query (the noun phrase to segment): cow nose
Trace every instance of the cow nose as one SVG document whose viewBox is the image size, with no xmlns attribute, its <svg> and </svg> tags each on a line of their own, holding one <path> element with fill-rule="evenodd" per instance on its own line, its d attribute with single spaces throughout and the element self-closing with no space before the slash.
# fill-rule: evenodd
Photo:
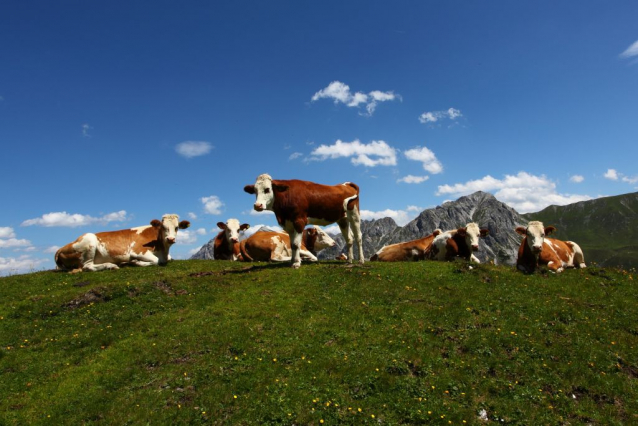
<svg viewBox="0 0 638 426">
<path fill-rule="evenodd" d="M 239 243 L 238 238 L 234 237 L 230 239 L 232 240 L 231 241 L 234 243 L 238 243 L 238 241 Z"/>
<path fill-rule="evenodd" d="M 533 246 L 533 251 L 536 252 L 540 252 L 541 250 L 541 248 L 540 244 L 539 246 L 534 245 L 536 246 Z"/>
<path fill-rule="evenodd" d="M 263 208 L 262 204 L 256 204 L 258 203 L 254 204 L 254 210 L 259 211 L 259 212 L 263 210 Z"/>
<path fill-rule="evenodd" d="M 479 249 L 479 245 L 473 245 L 472 248 L 473 251 L 478 251 Z"/>
<path fill-rule="evenodd" d="M 169 244 L 174 244 L 176 240 L 175 239 L 174 237 L 167 237 L 167 239 L 166 239 Z"/>
</svg>

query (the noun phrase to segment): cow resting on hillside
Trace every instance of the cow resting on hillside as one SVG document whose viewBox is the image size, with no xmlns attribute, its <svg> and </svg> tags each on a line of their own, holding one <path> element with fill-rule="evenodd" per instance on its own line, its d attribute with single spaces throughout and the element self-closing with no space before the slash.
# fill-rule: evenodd
<svg viewBox="0 0 638 426">
<path fill-rule="evenodd" d="M 333 186 L 322 185 L 311 182 L 298 180 L 273 180 L 269 174 L 261 174 L 257 179 L 254 185 L 245 185 L 245 192 L 256 195 L 256 201 L 253 208 L 257 211 L 269 210 L 273 211 L 279 224 L 290 235 L 292 251 L 292 268 L 299 268 L 301 264 L 300 251 L 303 229 L 309 224 L 326 225 L 337 222 L 347 244 L 349 261 L 353 262 L 353 238 L 358 248 L 359 263 L 364 263 L 364 259 L 360 223 L 359 200 L 359 188 L 356 184 L 349 182 Z"/>
<path fill-rule="evenodd" d="M 389 245 L 383 247 L 374 254 L 370 259 L 372 261 L 384 261 L 388 262 L 393 261 L 414 261 L 423 260 L 429 256 L 433 240 L 442 232 L 440 229 L 436 229 L 433 233 L 422 238 L 406 242 Z"/>
<path fill-rule="evenodd" d="M 517 268 L 522 271 L 528 273 L 532 273 L 540 265 L 546 265 L 552 271 L 557 273 L 562 272 L 566 268 L 578 267 L 579 268 L 585 268 L 584 255 L 579 245 L 570 241 L 563 241 L 556 239 L 545 237 L 557 231 L 554 226 L 544 227 L 543 223 L 539 221 L 533 221 L 528 223 L 527 227 L 517 227 L 516 232 L 524 237 L 519 248 L 517 262 Z"/>
<path fill-rule="evenodd" d="M 229 260 L 236 261 L 241 260 L 241 256 L 239 248 L 239 232 L 247 229 L 251 226 L 248 224 L 244 224 L 240 225 L 238 219 L 228 219 L 226 223 L 222 222 L 218 222 L 217 225 L 222 231 L 217 235 L 214 241 L 213 254 L 215 260 Z"/>
<path fill-rule="evenodd" d="M 441 233 L 434 238 L 429 258 L 435 260 L 444 260 L 448 261 L 452 260 L 456 257 L 460 257 L 475 263 L 480 263 L 479 259 L 472 253 L 479 250 L 479 238 L 488 236 L 489 229 L 480 229 L 478 225 L 472 222 L 463 227 Z"/>
<path fill-rule="evenodd" d="M 155 219 L 151 221 L 149 225 L 129 229 L 96 233 L 85 233 L 75 241 L 66 245 L 58 250 L 55 255 L 55 262 L 59 270 L 72 270 L 95 271 L 107 269 L 119 269 L 118 265 L 127 264 L 138 266 L 163 265 L 170 261 L 169 249 L 175 243 L 178 229 L 187 229 L 191 224 L 187 221 L 179 221 L 179 215 L 168 214 L 163 216 L 161 221 Z"/>
<path fill-rule="evenodd" d="M 292 259 L 292 252 L 289 235 L 284 232 L 257 232 L 250 237 L 240 242 L 240 250 L 243 261 L 287 261 Z M 317 261 L 316 253 L 326 248 L 334 246 L 336 243 L 331 237 L 320 228 L 316 227 L 304 229 L 300 249 L 300 255 L 303 260 Z"/>
</svg>

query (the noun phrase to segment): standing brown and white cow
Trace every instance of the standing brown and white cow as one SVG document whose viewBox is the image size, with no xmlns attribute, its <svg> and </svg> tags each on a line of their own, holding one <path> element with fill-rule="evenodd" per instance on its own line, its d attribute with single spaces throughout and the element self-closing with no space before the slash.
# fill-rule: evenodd
<svg viewBox="0 0 638 426">
<path fill-rule="evenodd" d="M 258 231 L 250 237 L 240 242 L 240 250 L 243 261 L 287 261 L 292 259 L 292 252 L 289 235 L 284 232 L 266 232 Z M 336 243 L 327 233 L 320 228 L 316 227 L 311 227 L 304 230 L 302 236 L 302 240 L 300 250 L 300 255 L 302 259 L 313 261 L 317 261 L 316 253 L 328 247 L 333 247 Z"/>
<path fill-rule="evenodd" d="M 527 227 L 517 227 L 516 232 L 524 237 L 519 248 L 517 263 L 517 268 L 522 271 L 528 273 L 533 273 L 538 265 L 546 265 L 552 271 L 557 273 L 562 272 L 566 268 L 570 268 L 574 267 L 585 268 L 584 256 L 581 248 L 576 243 L 569 241 L 563 241 L 556 239 L 546 237 L 557 230 L 554 226 L 544 227 L 543 223 L 539 221 L 533 221 L 528 223 Z"/>
<path fill-rule="evenodd" d="M 370 259 L 372 261 L 383 261 L 390 262 L 397 261 L 424 260 L 427 256 L 428 258 L 434 238 L 442 232 L 440 229 L 436 229 L 433 233 L 422 238 L 406 242 L 389 245 L 383 247 L 374 254 Z"/>
<path fill-rule="evenodd" d="M 59 270 L 71 270 L 96 271 L 107 269 L 119 269 L 118 265 L 127 264 L 138 266 L 163 265 L 170 261 L 169 249 L 175 243 L 178 229 L 187 229 L 191 224 L 187 221 L 179 221 L 179 215 L 169 214 L 163 216 L 161 221 L 154 219 L 146 226 L 122 230 L 97 233 L 85 233 L 75 241 L 66 245 L 58 250 L 55 255 L 55 261 Z"/>
<path fill-rule="evenodd" d="M 280 226 L 290 235 L 292 250 L 292 268 L 299 268 L 301 264 L 300 251 L 303 230 L 308 224 L 325 225 L 337 222 L 344 237 L 348 249 L 349 261 L 353 262 L 353 238 L 358 248 L 359 263 L 364 263 L 364 259 L 360 223 L 359 200 L 359 188 L 356 184 L 349 182 L 333 186 L 328 186 L 300 180 L 273 180 L 269 174 L 261 174 L 257 179 L 254 185 L 248 185 L 244 187 L 245 192 L 256 195 L 256 201 L 253 208 L 257 211 L 269 210 L 273 211 Z"/>
<path fill-rule="evenodd" d="M 239 232 L 247 229 L 251 226 L 248 224 L 244 224 L 240 225 L 238 219 L 228 219 L 226 223 L 222 222 L 217 223 L 218 227 L 223 230 L 216 236 L 214 243 L 213 254 L 215 260 L 229 260 L 236 261 L 241 260 L 241 257 L 239 247 Z"/>
<path fill-rule="evenodd" d="M 480 229 L 478 225 L 472 222 L 463 227 L 441 233 L 435 237 L 432 243 L 432 248 L 430 252 L 430 259 L 451 261 L 456 257 L 460 257 L 475 263 L 480 263 L 480 260 L 472 253 L 479 250 L 479 238 L 488 236 L 489 229 Z"/>
</svg>

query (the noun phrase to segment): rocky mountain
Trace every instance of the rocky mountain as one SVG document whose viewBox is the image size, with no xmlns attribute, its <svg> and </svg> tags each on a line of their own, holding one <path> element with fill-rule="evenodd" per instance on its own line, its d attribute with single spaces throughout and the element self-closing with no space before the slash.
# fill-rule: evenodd
<svg viewBox="0 0 638 426">
<path fill-rule="evenodd" d="M 491 194 L 479 191 L 473 194 L 462 197 L 455 201 L 445 203 L 441 206 L 423 211 L 419 216 L 401 228 L 390 218 L 368 221 L 362 221 L 363 245 L 365 257 L 368 258 L 384 245 L 418 239 L 431 233 L 434 229 L 449 230 L 464 226 L 470 222 L 477 222 L 480 227 L 489 229 L 489 234 L 481 243 L 481 249 L 476 255 L 482 262 L 493 260 L 498 264 L 515 264 L 521 238 L 513 231 L 517 226 L 524 225 L 529 221 L 524 218 L 513 209 L 505 204 L 500 202 Z M 329 259 L 338 256 L 344 248 L 343 236 L 339 235 L 334 239 L 338 242 L 335 248 L 324 250 L 317 256 L 321 259 Z"/>
<path fill-rule="evenodd" d="M 575 241 L 583 250 L 587 264 L 594 262 L 602 266 L 614 266 L 630 268 L 638 268 L 638 192 L 609 197 L 604 197 L 563 206 L 552 205 L 537 213 L 531 213 L 523 215 L 524 219 L 541 221 L 546 225 L 554 225 L 557 229 L 556 238 Z"/>
</svg>

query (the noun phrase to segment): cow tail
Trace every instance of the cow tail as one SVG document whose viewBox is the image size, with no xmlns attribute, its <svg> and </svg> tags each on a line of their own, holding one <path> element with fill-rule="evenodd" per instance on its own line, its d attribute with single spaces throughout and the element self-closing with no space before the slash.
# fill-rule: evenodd
<svg viewBox="0 0 638 426">
<path fill-rule="evenodd" d="M 342 185 L 346 185 L 351 187 L 356 190 L 356 194 L 353 196 L 349 197 L 344 200 L 343 207 L 344 211 L 350 210 L 348 208 L 348 204 L 349 204 L 355 200 L 357 200 L 359 196 L 359 186 L 351 182 L 347 182 Z"/>
<path fill-rule="evenodd" d="M 252 262 L 253 260 L 253 258 L 249 256 L 245 248 L 245 240 L 239 243 L 239 247 L 240 251 L 241 261 L 248 262 Z"/>
</svg>

